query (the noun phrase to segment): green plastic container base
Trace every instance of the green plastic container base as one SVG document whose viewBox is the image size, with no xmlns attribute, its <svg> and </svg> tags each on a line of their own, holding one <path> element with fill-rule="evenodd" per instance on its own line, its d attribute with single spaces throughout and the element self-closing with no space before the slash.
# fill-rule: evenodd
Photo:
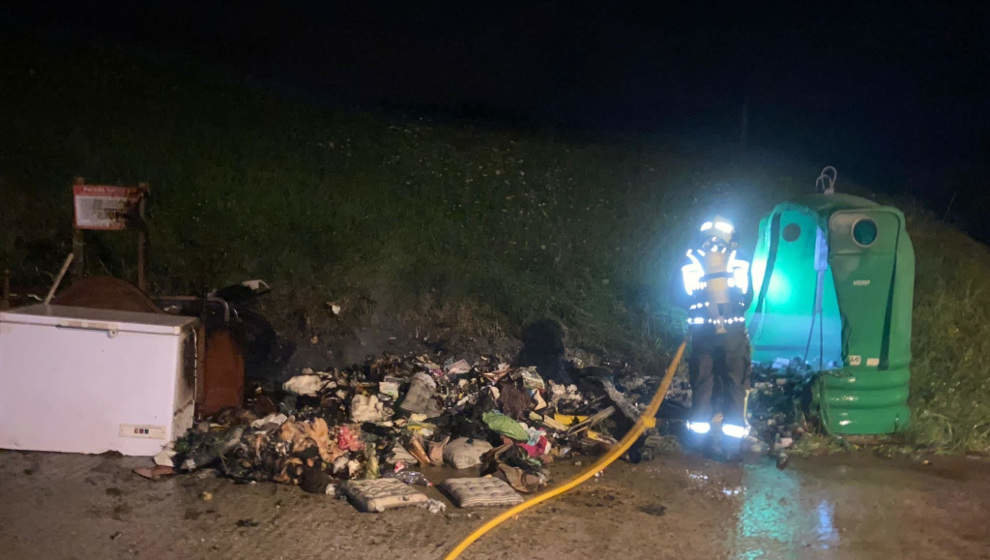
<svg viewBox="0 0 990 560">
<path fill-rule="evenodd" d="M 892 370 L 869 370 L 857 368 L 836 373 L 822 374 L 815 385 L 815 400 L 819 407 L 824 426 L 828 433 L 838 435 L 866 435 L 887 434 L 902 431 L 907 428 L 910 421 L 910 410 L 906 404 L 909 388 L 908 384 L 910 376 L 908 368 Z"/>
<path fill-rule="evenodd" d="M 910 410 L 906 405 L 899 406 L 880 409 L 860 410 L 854 411 L 833 409 L 829 411 L 822 409 L 822 416 L 827 432 L 834 435 L 883 435 L 903 431 L 910 422 Z"/>
</svg>

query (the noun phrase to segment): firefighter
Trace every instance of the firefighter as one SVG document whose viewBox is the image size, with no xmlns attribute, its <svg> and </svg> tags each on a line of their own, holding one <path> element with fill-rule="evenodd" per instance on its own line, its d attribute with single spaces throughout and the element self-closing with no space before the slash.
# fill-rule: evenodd
<svg viewBox="0 0 990 560">
<path fill-rule="evenodd" d="M 749 262 L 741 258 L 734 240 L 734 227 L 730 221 L 717 216 L 701 225 L 698 245 L 687 252 L 688 263 L 682 269 L 684 288 L 688 298 L 688 322 L 691 339 L 691 353 L 689 361 L 689 378 L 693 395 L 691 412 L 687 427 L 698 443 L 712 444 L 731 457 L 737 455 L 749 430 L 744 411 L 750 365 L 750 345 L 743 316 L 752 299 Z"/>
</svg>

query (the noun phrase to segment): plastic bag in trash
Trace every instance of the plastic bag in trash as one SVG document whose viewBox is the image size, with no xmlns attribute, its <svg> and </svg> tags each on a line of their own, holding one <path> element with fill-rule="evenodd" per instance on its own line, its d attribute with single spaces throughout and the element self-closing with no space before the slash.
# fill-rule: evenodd
<svg viewBox="0 0 990 560">
<path fill-rule="evenodd" d="M 386 413 L 382 404 L 375 395 L 367 395 L 357 394 L 352 398 L 350 411 L 352 421 L 358 423 L 369 422 L 376 423 L 385 420 Z"/>
<path fill-rule="evenodd" d="M 461 359 L 447 366 L 447 373 L 451 375 L 459 375 L 467 373 L 471 371 L 471 365 L 465 360 Z"/>
<path fill-rule="evenodd" d="M 293 377 L 284 382 L 282 386 L 283 390 L 290 393 L 302 396 L 317 396 L 327 383 L 327 380 L 316 374 L 301 374 Z"/>
<path fill-rule="evenodd" d="M 544 390 L 546 387 L 544 380 L 537 371 L 536 366 L 530 366 L 516 369 L 511 375 L 511 378 L 515 380 L 521 379 L 524 388 L 529 389 Z"/>
<path fill-rule="evenodd" d="M 434 398 L 437 390 L 437 385 L 433 378 L 428 374 L 421 372 L 417 372 L 412 378 L 408 392 L 399 407 L 403 410 L 410 412 L 425 414 L 429 419 L 440 415 L 442 411 L 439 405 Z"/>
<path fill-rule="evenodd" d="M 529 435 L 525 428 L 518 422 L 507 416 L 497 412 L 491 411 L 485 412 L 482 416 L 482 420 L 489 428 L 498 433 L 518 441 L 528 441 Z"/>
</svg>

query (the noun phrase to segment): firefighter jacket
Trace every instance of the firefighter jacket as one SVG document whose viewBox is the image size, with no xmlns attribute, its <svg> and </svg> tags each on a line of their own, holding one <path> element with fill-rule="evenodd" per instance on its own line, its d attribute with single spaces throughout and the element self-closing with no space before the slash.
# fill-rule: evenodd
<svg viewBox="0 0 990 560">
<path fill-rule="evenodd" d="M 707 240 L 698 248 L 687 251 L 688 262 L 682 268 L 682 278 L 687 299 L 688 321 L 692 334 L 703 333 L 725 334 L 728 329 L 742 328 L 744 324 L 744 315 L 752 299 L 750 264 L 739 255 L 736 244 L 713 237 Z"/>
</svg>

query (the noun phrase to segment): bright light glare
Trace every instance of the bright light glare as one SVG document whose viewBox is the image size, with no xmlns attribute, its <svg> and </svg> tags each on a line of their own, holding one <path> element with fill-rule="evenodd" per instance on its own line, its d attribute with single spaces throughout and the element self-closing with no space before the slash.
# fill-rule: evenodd
<svg viewBox="0 0 990 560">
<path fill-rule="evenodd" d="M 715 228 L 724 233 L 731 234 L 734 230 L 733 225 L 727 222 L 721 221 L 717 221 L 714 225 Z"/>
<path fill-rule="evenodd" d="M 698 259 L 694 256 L 693 252 L 689 250 L 686 255 L 692 262 L 682 267 L 682 273 L 684 288 L 687 294 L 691 295 L 696 291 L 702 289 L 702 278 L 704 275 L 704 271 Z"/>
<path fill-rule="evenodd" d="M 688 429 L 698 434 L 707 434 L 711 428 L 711 424 L 708 422 L 696 422 L 688 421 L 686 425 Z"/>
<path fill-rule="evenodd" d="M 728 263 L 728 268 L 732 275 L 733 284 L 741 290 L 745 294 L 749 290 L 748 280 L 749 264 L 746 260 L 736 259 L 736 253 L 734 250 L 730 255 Z"/>
<path fill-rule="evenodd" d="M 747 427 L 731 424 L 726 423 L 722 425 L 722 433 L 726 436 L 738 439 L 745 437 L 749 433 L 749 429 Z"/>
<path fill-rule="evenodd" d="M 713 227 L 713 223 L 711 221 L 707 221 L 702 224 L 700 231 L 704 232 L 709 230 Z"/>
</svg>

